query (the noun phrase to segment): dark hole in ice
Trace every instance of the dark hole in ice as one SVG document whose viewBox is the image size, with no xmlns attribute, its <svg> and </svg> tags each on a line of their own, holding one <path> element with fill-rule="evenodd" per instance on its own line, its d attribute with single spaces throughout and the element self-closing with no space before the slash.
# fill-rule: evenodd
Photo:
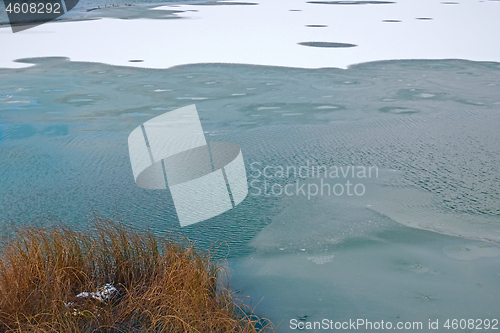
<svg viewBox="0 0 500 333">
<path fill-rule="evenodd" d="M 383 22 L 390 23 L 398 23 L 402 21 L 399 20 L 389 19 L 387 20 L 383 20 Z"/>
<path fill-rule="evenodd" d="M 138 60 L 129 60 L 129 62 L 136 63 L 142 62 L 145 60 L 140 60 L 136 59 Z"/>
<path fill-rule="evenodd" d="M 294 12 L 299 12 L 303 10 L 294 9 L 290 9 L 292 10 L 288 10 Z"/>
<path fill-rule="evenodd" d="M 258 3 L 250 2 L 232 2 L 214 1 L 208 1 L 210 2 L 206 2 L 196 3 L 196 5 L 210 6 L 227 5 L 258 5 Z"/>
<path fill-rule="evenodd" d="M 342 5 L 356 5 L 375 4 L 393 4 L 396 2 L 390 1 L 309 1 L 306 3 L 317 4 L 323 4 Z"/>
<path fill-rule="evenodd" d="M 306 27 L 327 27 L 327 25 L 315 24 L 309 24 L 311 25 L 306 25 Z"/>
<path fill-rule="evenodd" d="M 427 17 L 420 17 L 415 19 L 419 20 L 433 20 L 433 18 Z"/>
<path fill-rule="evenodd" d="M 300 42 L 299 45 L 314 47 L 331 48 L 346 48 L 355 47 L 358 45 L 346 43 L 328 42 Z"/>
</svg>

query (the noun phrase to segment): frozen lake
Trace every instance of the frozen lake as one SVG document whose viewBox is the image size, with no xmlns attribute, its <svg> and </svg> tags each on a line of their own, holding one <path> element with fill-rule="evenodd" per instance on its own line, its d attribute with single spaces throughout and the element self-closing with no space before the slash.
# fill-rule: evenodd
<svg viewBox="0 0 500 333">
<path fill-rule="evenodd" d="M 197 63 L 232 63 L 309 68 L 335 67 L 344 68 L 353 64 L 381 60 L 406 59 L 464 59 L 480 61 L 500 61 L 500 44 L 493 41 L 492 32 L 500 30 L 499 12 L 500 1 L 465 1 L 460 3 L 442 2 L 431 0 L 407 1 L 328 1 L 279 0 L 256 1 L 223 1 L 200 4 L 173 4 L 151 8 L 147 3 L 130 7 L 109 8 L 85 12 L 75 9 L 68 14 L 73 19 L 104 17 L 100 20 L 89 20 L 46 24 L 14 34 L 8 28 L 0 29 L 0 39 L 6 52 L 0 53 L 0 67 L 20 66 L 13 60 L 29 57 L 52 56 L 65 56 L 74 60 L 153 68 L 166 68 L 178 65 Z M 130 63 L 129 60 L 143 60 L 139 63 Z"/>
<path fill-rule="evenodd" d="M 436 61 L 393 61 L 362 64 L 348 69 L 297 69 L 241 65 L 188 65 L 165 70 L 118 67 L 108 65 L 72 62 L 59 58 L 26 60 L 35 67 L 1 70 L 0 160 L 2 220 L 16 223 L 39 217 L 57 218 L 74 225 L 85 224 L 92 208 L 110 216 L 115 210 L 129 223 L 153 228 L 157 232 L 180 232 L 205 247 L 218 240 L 227 242 L 231 266 L 236 270 L 232 286 L 259 302 L 259 313 L 283 324 L 279 330 L 287 332 L 290 319 L 356 318 L 422 320 L 442 318 L 463 313 L 473 316 L 468 304 L 474 304 L 475 316 L 493 316 L 498 296 L 500 248 L 498 167 L 500 153 L 499 110 L 500 64 L 454 60 Z M 127 138 L 130 131 L 153 116 L 196 102 L 207 141 L 229 141 L 241 146 L 247 168 L 250 194 L 242 204 L 218 217 L 181 229 L 168 191 L 143 190 L 135 185 L 129 162 Z M 379 176 L 352 181 L 366 186 L 363 196 L 331 195 L 274 195 L 269 186 L 318 183 L 323 179 L 279 175 L 279 167 L 304 167 L 377 166 Z M 270 166 L 268 179 L 258 175 L 266 166 Z M 345 183 L 343 177 L 326 181 Z"/>
<path fill-rule="evenodd" d="M 450 331 L 443 326 L 447 319 L 499 319 L 500 277 L 500 45 L 491 40 L 499 29 L 498 1 L 469 2 L 409 1 L 275 1 L 180 4 L 160 7 L 147 4 L 72 13 L 69 22 L 55 22 L 14 34 L 6 27 L 0 29 L 3 51 L 0 55 L 0 214 L 2 224 L 31 221 L 37 218 L 59 219 L 74 226 L 85 225 L 93 208 L 110 217 L 115 211 L 128 223 L 151 228 L 160 235 L 166 231 L 183 234 L 204 247 L 222 240 L 221 255 L 228 254 L 233 289 L 250 296 L 259 314 L 279 323 L 278 332 L 292 332 L 293 324 L 363 319 L 375 322 L 422 322 L 424 331 L 430 321 L 439 320 L 439 331 Z M 126 140 L 133 129 L 155 116 L 196 103 L 207 142 L 234 142 L 241 147 L 247 171 L 249 195 L 238 207 L 205 221 L 181 229 L 169 191 L 143 190 L 134 183 Z M 354 195 L 348 195 L 347 180 L 358 186 Z M 372 168 L 377 172 L 367 178 L 357 171 Z M 279 170 L 300 170 L 308 170 L 305 177 Z M 344 191 L 326 194 L 317 192 L 324 188 Z M 317 178 L 310 170 L 322 170 Z"/>
</svg>

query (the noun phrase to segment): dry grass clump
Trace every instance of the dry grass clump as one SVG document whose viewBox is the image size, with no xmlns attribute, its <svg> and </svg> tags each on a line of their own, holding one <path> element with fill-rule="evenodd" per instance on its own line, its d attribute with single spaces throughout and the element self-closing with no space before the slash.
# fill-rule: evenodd
<svg viewBox="0 0 500 333">
<path fill-rule="evenodd" d="M 223 262 L 214 260 L 210 252 L 197 250 L 187 242 L 168 240 L 162 240 L 149 232 L 142 233 L 97 216 L 91 230 L 86 232 L 75 231 L 65 226 L 54 228 L 27 227 L 17 228 L 11 240 L 3 245 L 0 257 L 0 332 L 207 332 L 258 332 L 271 330 L 269 321 L 262 329 L 262 321 L 246 314 L 225 287 L 220 285 L 220 276 L 225 273 Z M 117 289 L 107 295 L 101 288 L 109 283 Z M 84 294 L 77 297 L 81 292 L 94 292 L 94 294 Z"/>
</svg>

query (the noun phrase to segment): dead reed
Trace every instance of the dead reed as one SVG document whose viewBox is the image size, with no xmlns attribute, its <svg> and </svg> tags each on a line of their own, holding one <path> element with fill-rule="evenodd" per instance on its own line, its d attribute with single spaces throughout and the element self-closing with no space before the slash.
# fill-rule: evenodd
<svg viewBox="0 0 500 333">
<path fill-rule="evenodd" d="M 48 228 L 29 226 L 15 229 L 12 237 L 3 244 L 0 259 L 0 332 L 199 332 L 272 332 L 271 322 L 260 320 L 248 312 L 220 282 L 222 275 L 227 274 L 223 261 L 215 260 L 212 253 L 198 249 L 184 239 L 162 239 L 149 232 L 140 232 L 117 222 L 96 216 L 91 229 L 84 232 L 74 230 L 64 225 Z"/>
</svg>

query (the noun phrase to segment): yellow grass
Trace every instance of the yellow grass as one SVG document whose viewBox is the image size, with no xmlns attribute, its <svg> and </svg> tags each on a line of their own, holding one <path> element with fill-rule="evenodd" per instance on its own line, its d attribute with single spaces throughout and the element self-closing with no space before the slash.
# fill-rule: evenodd
<svg viewBox="0 0 500 333">
<path fill-rule="evenodd" d="M 100 217 L 96 217 L 91 231 L 79 232 L 62 225 L 50 228 L 28 226 L 16 229 L 12 237 L 3 245 L 0 260 L 0 332 L 215 332 L 264 332 L 272 331 L 270 322 L 259 320 L 254 315 L 247 315 L 228 290 L 220 283 L 222 274 L 226 274 L 223 262 L 215 260 L 210 252 L 196 249 L 186 241 L 160 239 L 150 232 L 140 232 Z M 119 290 L 103 301 L 90 297 L 75 297 L 82 292 L 96 292 L 109 282 Z"/>
</svg>

